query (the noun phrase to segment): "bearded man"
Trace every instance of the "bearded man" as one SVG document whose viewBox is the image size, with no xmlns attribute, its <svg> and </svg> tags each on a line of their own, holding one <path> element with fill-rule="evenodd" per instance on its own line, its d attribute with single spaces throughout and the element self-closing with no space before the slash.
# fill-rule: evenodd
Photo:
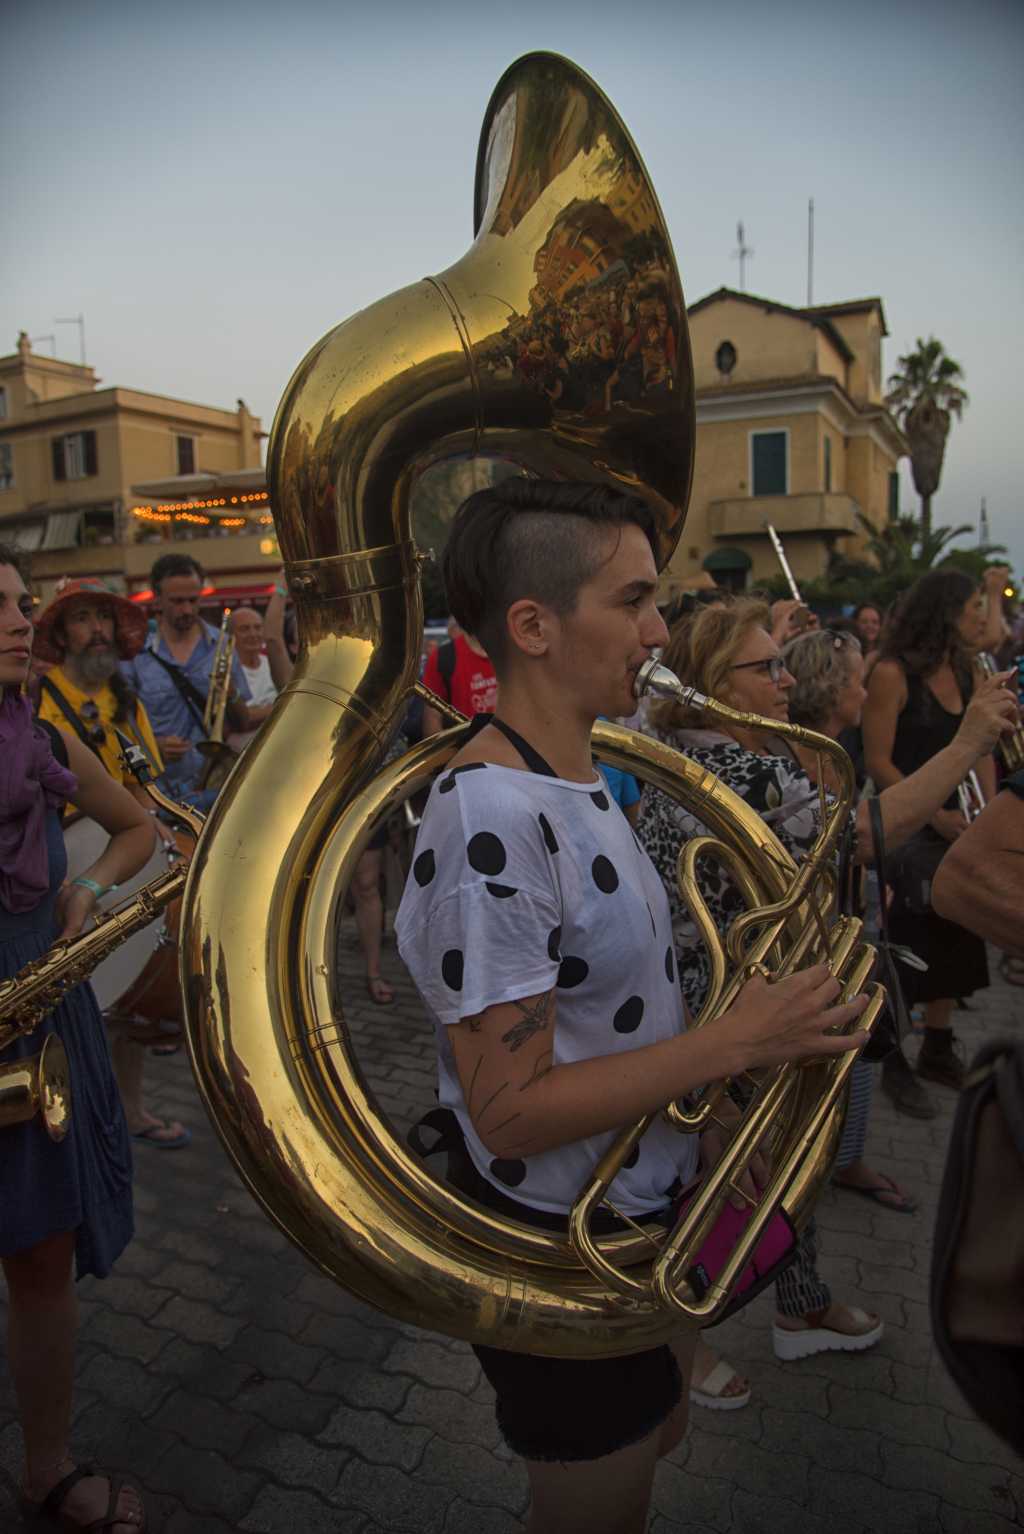
<svg viewBox="0 0 1024 1534">
<path fill-rule="evenodd" d="M 148 755 L 156 772 L 162 771 L 163 763 L 146 710 L 120 672 L 120 662 L 132 659 L 144 645 L 148 627 L 144 616 L 130 601 L 111 592 L 96 579 L 67 580 L 37 621 L 35 646 L 43 660 L 54 663 L 40 681 L 39 716 L 66 734 L 73 734 L 101 760 L 108 773 L 152 811 L 151 801 L 122 762 L 116 731 L 129 735 Z M 128 1036 L 129 1020 L 109 1019 L 112 1058 L 130 1131 L 135 1140 L 164 1148 L 179 1148 L 189 1142 L 191 1133 L 178 1122 L 167 1122 L 145 1110 L 142 1100 L 144 1045 Z M 174 839 L 167 827 L 156 819 L 158 833 L 173 849 Z"/>
</svg>

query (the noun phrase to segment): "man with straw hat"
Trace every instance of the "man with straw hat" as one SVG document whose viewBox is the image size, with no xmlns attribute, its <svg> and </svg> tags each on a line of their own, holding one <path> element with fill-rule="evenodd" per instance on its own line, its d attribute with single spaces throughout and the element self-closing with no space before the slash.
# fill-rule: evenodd
<svg viewBox="0 0 1024 1534">
<path fill-rule="evenodd" d="M 141 649 L 147 634 L 146 618 L 129 600 L 112 592 L 96 579 L 65 580 L 37 620 L 35 649 L 42 659 L 53 664 L 40 683 L 39 717 L 82 741 L 102 762 L 108 773 L 151 809 L 151 802 L 122 764 L 116 730 L 129 734 L 146 753 L 158 773 L 164 766 L 146 710 L 121 673 L 120 661 L 132 659 Z M 167 1122 L 146 1111 L 142 1098 L 144 1046 L 129 1036 L 123 1024 L 108 1017 L 112 1035 L 112 1057 L 132 1138 L 162 1148 L 178 1148 L 188 1143 L 191 1133 L 178 1122 Z M 158 832 L 173 847 L 175 842 L 169 830 L 157 819 Z"/>
</svg>

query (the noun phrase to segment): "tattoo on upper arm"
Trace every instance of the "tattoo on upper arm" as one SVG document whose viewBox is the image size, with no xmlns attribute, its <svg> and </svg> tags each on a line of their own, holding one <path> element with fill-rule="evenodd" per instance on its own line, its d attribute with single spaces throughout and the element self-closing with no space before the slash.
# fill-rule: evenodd
<svg viewBox="0 0 1024 1534">
<path fill-rule="evenodd" d="M 553 1064 L 553 1051 L 549 1049 L 543 1052 L 535 1062 L 529 1078 L 517 1089 L 521 1092 L 529 1088 L 549 1073 Z"/>
<path fill-rule="evenodd" d="M 502 1036 L 501 1042 L 507 1045 L 510 1051 L 514 1053 L 538 1033 L 548 1028 L 550 1024 L 550 1012 L 554 993 L 552 991 L 534 1000 L 517 1000 L 513 1004 L 523 1017 L 522 1021 L 514 1024 L 512 1028 Z"/>
</svg>

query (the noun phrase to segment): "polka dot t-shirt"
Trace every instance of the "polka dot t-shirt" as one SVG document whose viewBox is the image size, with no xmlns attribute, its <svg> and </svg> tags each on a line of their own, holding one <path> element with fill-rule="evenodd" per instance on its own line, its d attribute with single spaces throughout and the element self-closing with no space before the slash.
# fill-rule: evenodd
<svg viewBox="0 0 1024 1534">
<path fill-rule="evenodd" d="M 524 1159 L 496 1160 L 476 1136 L 465 1105 L 446 1028 L 491 1006 L 557 989 L 552 1059 L 558 1064 L 630 1051 L 677 1035 L 684 1027 L 667 900 L 661 880 L 601 778 L 582 784 L 491 764 L 469 764 L 441 776 L 434 786 L 418 833 L 413 866 L 396 919 L 398 946 L 438 1031 L 440 1101 L 457 1115 L 472 1160 L 483 1177 L 506 1194 L 536 1209 L 566 1214 L 615 1134 L 602 1134 Z M 658 1211 L 696 1173 L 695 1137 L 679 1135 L 658 1118 L 610 1189 L 615 1206 L 633 1216 Z"/>
</svg>

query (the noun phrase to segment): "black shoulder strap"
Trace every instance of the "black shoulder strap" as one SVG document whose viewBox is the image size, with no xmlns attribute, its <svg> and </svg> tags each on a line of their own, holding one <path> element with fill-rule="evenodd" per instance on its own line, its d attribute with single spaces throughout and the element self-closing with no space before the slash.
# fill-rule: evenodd
<svg viewBox="0 0 1024 1534">
<path fill-rule="evenodd" d="M 543 757 L 515 730 L 497 717 L 489 716 L 487 721 L 500 731 L 510 742 L 520 754 L 530 771 L 542 775 L 554 778 L 558 776 Z"/>
<path fill-rule="evenodd" d="M 41 691 L 55 703 L 69 723 L 77 737 L 98 759 L 103 760 L 96 744 L 90 737 L 84 726 L 68 701 L 48 676 L 41 678 Z M 46 721 L 39 720 L 45 725 Z"/>
<path fill-rule="evenodd" d="M 437 656 L 439 675 L 444 684 L 446 698 L 449 704 L 452 700 L 451 695 L 451 683 L 457 661 L 457 651 L 454 639 L 448 639 L 440 646 Z"/>
<path fill-rule="evenodd" d="M 185 676 L 180 668 L 168 662 L 153 649 L 150 653 L 172 679 L 175 686 L 201 729 L 206 733 L 205 718 L 204 720 L 206 700 L 190 680 Z"/>
<path fill-rule="evenodd" d="M 873 846 L 873 857 L 879 890 L 879 926 L 883 939 L 889 940 L 886 853 L 882 814 L 879 797 L 875 795 L 868 799 L 868 804 Z"/>
<path fill-rule="evenodd" d="M 68 768 L 69 760 L 66 743 L 62 732 L 49 721 L 37 717 L 36 723 L 42 728 L 49 738 L 54 756 L 63 767 Z"/>
</svg>

